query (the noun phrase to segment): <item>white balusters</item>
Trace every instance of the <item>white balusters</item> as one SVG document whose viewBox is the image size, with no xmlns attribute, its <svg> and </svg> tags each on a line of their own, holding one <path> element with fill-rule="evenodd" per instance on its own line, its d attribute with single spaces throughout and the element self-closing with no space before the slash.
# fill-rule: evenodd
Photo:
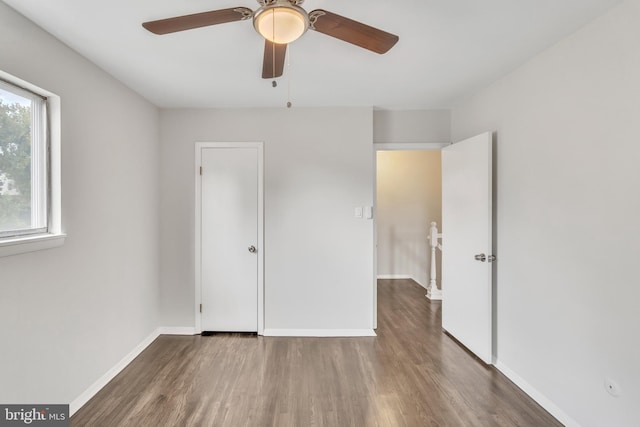
<svg viewBox="0 0 640 427">
<path fill-rule="evenodd" d="M 426 297 L 432 300 L 442 300 L 442 291 L 437 286 L 436 280 L 437 274 L 436 249 L 442 251 L 442 247 L 438 240 L 442 238 L 442 234 L 437 232 L 438 230 L 436 222 L 431 222 L 430 231 L 428 238 L 431 247 L 430 270 L 430 279 Z"/>
</svg>

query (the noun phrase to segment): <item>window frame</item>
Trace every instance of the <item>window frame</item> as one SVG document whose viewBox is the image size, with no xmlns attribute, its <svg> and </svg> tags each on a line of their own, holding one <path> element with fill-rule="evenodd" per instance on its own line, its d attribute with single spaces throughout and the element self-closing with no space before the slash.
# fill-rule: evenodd
<svg viewBox="0 0 640 427">
<path fill-rule="evenodd" d="M 45 100 L 43 107 L 44 113 L 45 141 L 44 154 L 40 159 L 45 162 L 44 168 L 45 172 L 44 198 L 48 200 L 45 207 L 47 219 L 46 229 L 37 231 L 33 233 L 17 234 L 6 237 L 0 237 L 0 257 L 29 252 L 61 246 L 64 242 L 66 235 L 62 232 L 61 213 L 60 144 L 61 140 L 60 129 L 60 97 L 48 91 L 0 70 L 0 81 Z"/>
</svg>

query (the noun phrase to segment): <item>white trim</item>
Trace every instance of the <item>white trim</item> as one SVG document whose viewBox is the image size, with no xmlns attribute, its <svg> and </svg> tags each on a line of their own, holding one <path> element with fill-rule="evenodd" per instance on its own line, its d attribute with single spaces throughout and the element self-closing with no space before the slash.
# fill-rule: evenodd
<svg viewBox="0 0 640 427">
<path fill-rule="evenodd" d="M 372 153 L 373 162 L 372 181 L 373 205 L 372 210 L 374 211 L 372 227 L 373 229 L 373 277 L 372 290 L 373 296 L 372 300 L 373 304 L 372 311 L 372 326 L 375 331 L 377 329 L 378 317 L 377 309 L 378 305 L 378 289 L 377 285 L 378 273 L 377 269 L 378 263 L 378 250 L 377 215 L 377 168 L 377 152 L 375 149 Z"/>
<path fill-rule="evenodd" d="M 124 369 L 159 336 L 160 327 L 153 332 L 139 344 L 128 354 L 90 386 L 79 396 L 70 403 L 69 410 L 69 416 L 73 415 Z"/>
<path fill-rule="evenodd" d="M 373 329 L 264 329 L 264 336 L 279 337 L 366 337 L 377 336 Z"/>
<path fill-rule="evenodd" d="M 495 367 L 524 392 L 560 422 L 567 427 L 580 427 L 580 424 L 564 412 L 559 407 L 543 394 L 499 360 L 495 359 L 494 364 Z"/>
<path fill-rule="evenodd" d="M 412 280 L 425 289 L 425 290 L 428 289 L 428 286 L 420 282 L 420 281 L 413 277 L 411 277 L 411 281 Z"/>
<path fill-rule="evenodd" d="M 202 332 L 201 325 L 201 317 L 200 306 L 202 298 L 201 287 L 202 280 L 201 275 L 202 268 L 201 261 L 201 229 L 202 225 L 201 220 L 201 185 L 200 172 L 202 153 L 198 143 L 196 143 L 195 148 L 194 180 L 195 184 L 195 224 L 194 229 L 195 253 L 195 273 L 194 279 L 195 290 L 194 313 L 195 325 L 194 327 L 196 332 Z"/>
<path fill-rule="evenodd" d="M 451 145 L 451 142 L 426 142 L 406 143 L 402 143 L 384 142 L 382 143 L 374 143 L 373 146 L 375 151 L 401 151 L 424 150 L 439 150 L 444 147 Z"/>
<path fill-rule="evenodd" d="M 258 305 L 257 309 L 258 319 L 258 335 L 264 335 L 264 321 L 265 317 L 264 308 L 264 224 L 264 142 L 257 143 L 258 155 L 258 163 L 257 167 L 258 179 L 258 227 L 257 231 L 258 265 Z"/>
<path fill-rule="evenodd" d="M 50 93 L 47 98 L 49 121 L 48 125 L 50 149 L 49 158 L 50 212 L 50 233 L 59 235 L 63 234 L 62 226 L 61 177 L 61 101 L 59 97 Z"/>
<path fill-rule="evenodd" d="M 202 149 L 209 148 L 243 148 L 252 147 L 258 150 L 258 163 L 257 167 L 258 181 L 258 227 L 257 234 L 258 280 L 258 295 L 257 316 L 258 320 L 257 331 L 258 335 L 264 335 L 264 209 L 264 142 L 195 142 L 195 163 L 194 167 L 195 193 L 195 296 L 194 312 L 195 320 L 195 334 L 202 333 L 201 316 L 199 308 L 202 300 L 201 289 L 202 280 L 201 275 L 201 187 L 200 170 L 202 155 Z"/>
<path fill-rule="evenodd" d="M 48 182 L 50 191 L 49 198 L 49 229 L 47 234 L 31 236 L 25 236 L 0 240 L 0 257 L 14 255 L 62 246 L 66 237 L 62 230 L 61 217 L 61 104 L 59 96 L 19 78 L 0 70 L 0 79 L 26 90 L 46 98 L 47 106 L 47 127 L 49 138 Z"/>
<path fill-rule="evenodd" d="M 379 279 L 389 280 L 400 279 L 409 279 L 416 280 L 414 279 L 410 275 L 402 274 L 380 274 L 376 277 Z"/>
<path fill-rule="evenodd" d="M 65 243 L 66 234 L 45 234 L 41 235 L 29 236 L 12 239 L 0 240 L 0 257 L 2 257 L 35 251 L 49 249 L 61 246 Z"/>
<path fill-rule="evenodd" d="M 405 274 L 381 274 L 377 276 L 377 279 L 385 280 L 406 279 L 412 280 L 422 287 L 426 289 L 427 289 L 427 286 L 426 286 L 413 276 Z"/>
<path fill-rule="evenodd" d="M 157 330 L 159 335 L 194 335 L 198 334 L 194 327 L 161 327 Z"/>
</svg>

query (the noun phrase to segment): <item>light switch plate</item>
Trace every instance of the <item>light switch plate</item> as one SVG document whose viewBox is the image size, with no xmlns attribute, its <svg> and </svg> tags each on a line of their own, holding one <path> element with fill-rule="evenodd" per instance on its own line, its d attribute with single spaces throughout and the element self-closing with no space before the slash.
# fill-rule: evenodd
<svg viewBox="0 0 640 427">
<path fill-rule="evenodd" d="M 365 208 L 365 212 L 364 214 L 366 219 L 372 219 L 373 217 L 373 210 L 372 206 L 366 206 Z"/>
</svg>

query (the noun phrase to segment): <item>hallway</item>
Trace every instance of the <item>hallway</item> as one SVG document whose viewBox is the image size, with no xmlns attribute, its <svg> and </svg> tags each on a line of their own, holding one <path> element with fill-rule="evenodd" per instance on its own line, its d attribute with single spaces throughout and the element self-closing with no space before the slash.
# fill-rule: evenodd
<svg viewBox="0 0 640 427">
<path fill-rule="evenodd" d="M 161 336 L 99 393 L 71 418 L 72 426 L 335 426 L 536 426 L 561 426 L 553 418 L 495 369 L 483 365 L 441 331 L 440 320 L 441 305 L 426 300 L 424 289 L 411 280 L 379 280 L 378 338 L 281 338 L 234 335 L 196 336 Z"/>
</svg>

